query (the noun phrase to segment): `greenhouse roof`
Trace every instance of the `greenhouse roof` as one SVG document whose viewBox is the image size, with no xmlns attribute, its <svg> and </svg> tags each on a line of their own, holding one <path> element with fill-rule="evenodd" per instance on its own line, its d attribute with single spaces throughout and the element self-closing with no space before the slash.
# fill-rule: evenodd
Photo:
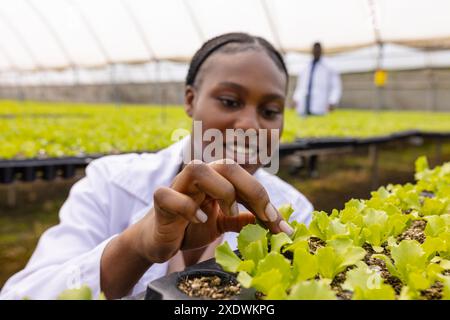
<svg viewBox="0 0 450 320">
<path fill-rule="evenodd" d="M 266 0 L 126 0 L 0 0 L 0 70 L 58 70 L 68 68 L 89 68 L 121 63 L 131 64 L 162 60 L 188 61 L 195 51 L 205 40 L 225 32 L 242 31 L 265 37 L 283 52 L 303 53 L 309 51 L 312 43 L 319 40 L 323 43 L 327 53 L 340 53 L 374 45 L 380 42 L 410 46 L 425 49 L 448 49 L 450 45 L 450 24 L 448 20 L 450 1 L 442 0 L 425 1 L 421 0 Z"/>
</svg>

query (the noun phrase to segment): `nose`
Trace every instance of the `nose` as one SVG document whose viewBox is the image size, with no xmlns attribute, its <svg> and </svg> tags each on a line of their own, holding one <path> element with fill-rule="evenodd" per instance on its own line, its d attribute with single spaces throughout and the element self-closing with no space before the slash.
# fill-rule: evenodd
<svg viewBox="0 0 450 320">
<path fill-rule="evenodd" d="M 257 130 L 261 128 L 259 121 L 258 112 L 256 107 L 254 106 L 247 106 L 241 110 L 236 116 L 235 124 L 234 125 L 234 129 L 243 129 L 241 130 L 253 129 Z"/>
</svg>

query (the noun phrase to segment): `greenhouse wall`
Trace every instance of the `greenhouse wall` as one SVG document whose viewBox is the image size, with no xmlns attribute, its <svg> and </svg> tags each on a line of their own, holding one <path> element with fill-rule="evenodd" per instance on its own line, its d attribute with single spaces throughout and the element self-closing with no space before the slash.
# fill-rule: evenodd
<svg viewBox="0 0 450 320">
<path fill-rule="evenodd" d="M 342 74 L 343 88 L 343 94 L 340 105 L 344 107 L 368 109 L 380 106 L 384 109 L 419 110 L 450 111 L 450 69 L 420 69 L 422 70 L 392 71 L 388 72 L 388 79 L 386 87 L 381 89 L 376 89 L 373 84 L 373 72 L 367 72 L 347 74 Z M 20 99 L 50 101 L 67 101 L 99 103 L 141 103 L 164 104 L 183 104 L 184 83 L 178 82 L 165 82 L 163 83 L 127 83 L 84 85 L 68 86 L 64 85 L 38 86 L 16 86 L 0 87 L 0 99 Z M 297 79 L 293 76 L 290 81 L 289 96 L 290 98 Z"/>
<path fill-rule="evenodd" d="M 396 71 L 388 72 L 387 86 L 378 90 L 373 86 L 373 73 L 364 72 L 366 73 L 345 74 L 342 76 L 343 80 L 343 94 L 340 105 L 353 108 L 377 108 L 378 95 L 380 95 L 381 107 L 387 109 L 450 111 L 450 69 L 422 69 L 420 70 Z"/>
</svg>

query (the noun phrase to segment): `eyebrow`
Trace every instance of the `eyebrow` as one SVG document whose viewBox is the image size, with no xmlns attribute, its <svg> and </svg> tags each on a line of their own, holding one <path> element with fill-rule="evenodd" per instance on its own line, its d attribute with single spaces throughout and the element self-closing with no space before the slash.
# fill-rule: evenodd
<svg viewBox="0 0 450 320">
<path fill-rule="evenodd" d="M 244 87 L 236 83 L 227 81 L 225 82 L 221 82 L 220 81 L 219 86 L 221 86 L 231 87 L 246 94 L 248 94 L 248 90 Z M 285 96 L 278 94 L 274 93 L 270 93 L 266 95 L 264 95 L 264 99 L 267 100 L 277 100 L 275 99 L 284 100 L 285 98 Z"/>
</svg>

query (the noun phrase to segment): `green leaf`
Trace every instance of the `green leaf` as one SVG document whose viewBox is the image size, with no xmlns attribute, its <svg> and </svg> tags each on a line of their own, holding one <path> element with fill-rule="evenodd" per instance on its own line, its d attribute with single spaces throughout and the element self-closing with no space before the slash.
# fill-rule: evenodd
<svg viewBox="0 0 450 320">
<path fill-rule="evenodd" d="M 280 252 L 282 247 L 287 244 L 291 244 L 293 242 L 292 241 L 288 235 L 283 232 L 281 232 L 277 234 L 273 234 L 271 237 L 271 252 Z"/>
<path fill-rule="evenodd" d="M 340 221 L 343 223 L 347 223 L 351 222 L 359 226 L 362 226 L 362 217 L 361 212 L 365 207 L 366 206 L 359 201 L 354 199 L 351 200 L 345 204 L 345 208 L 340 212 Z"/>
<path fill-rule="evenodd" d="M 344 224 L 340 222 L 339 218 L 332 218 L 327 215 L 326 212 L 320 211 L 322 212 L 313 212 L 314 216 L 309 228 L 310 233 L 315 236 L 325 241 L 327 240 L 336 238 L 338 236 L 348 235 L 349 231 Z"/>
<path fill-rule="evenodd" d="M 426 277 L 430 282 L 431 283 L 435 283 L 433 282 L 438 281 L 441 276 L 441 273 L 446 269 L 440 264 L 438 264 L 432 263 L 428 265 L 426 269 Z"/>
<path fill-rule="evenodd" d="M 309 280 L 305 281 L 295 284 L 292 288 L 290 293 L 288 296 L 288 300 L 336 300 L 336 297 L 333 291 L 329 286 L 328 283 L 322 280 L 314 281 L 316 280 Z"/>
<path fill-rule="evenodd" d="M 364 262 L 361 261 L 356 264 L 356 268 L 349 270 L 346 274 L 346 279 L 342 286 L 343 289 L 353 291 L 357 288 L 361 288 L 361 289 L 365 290 L 374 288 L 379 287 L 382 282 L 382 278 L 376 271 L 369 268 Z"/>
<path fill-rule="evenodd" d="M 400 212 L 396 213 L 398 214 L 393 214 L 389 216 L 387 223 L 386 229 L 390 231 L 389 234 L 390 235 L 396 236 L 403 232 L 407 226 L 407 223 L 413 218 L 409 215 L 405 215 Z"/>
<path fill-rule="evenodd" d="M 389 217 L 385 212 L 380 210 L 376 210 L 372 208 L 368 208 L 364 210 L 365 214 L 363 218 L 364 223 L 364 227 L 362 231 L 365 241 L 374 246 L 380 246 L 387 238 L 390 234 L 392 230 L 392 226 L 388 223 Z"/>
<path fill-rule="evenodd" d="M 436 253 L 446 250 L 446 246 L 445 241 L 444 241 L 440 238 L 437 237 L 427 236 L 425 241 L 424 242 L 421 246 L 425 253 L 427 260 L 429 260 L 433 257 L 434 257 Z"/>
<path fill-rule="evenodd" d="M 327 242 L 327 246 L 329 246 L 335 249 L 337 254 L 343 256 L 341 255 L 345 255 L 350 248 L 355 247 L 353 246 L 353 242 L 351 239 L 347 238 L 341 238 L 337 239 L 329 240 Z"/>
<path fill-rule="evenodd" d="M 381 284 L 379 288 L 364 290 L 358 288 L 357 287 L 353 295 L 352 299 L 355 300 L 395 300 L 395 293 L 394 289 L 390 286 L 385 284 Z"/>
<path fill-rule="evenodd" d="M 59 300 L 92 300 L 93 298 L 91 289 L 88 286 L 84 285 L 77 289 L 68 289 L 59 294 L 57 298 Z"/>
<path fill-rule="evenodd" d="M 420 294 L 420 293 L 412 289 L 406 285 L 405 284 L 402 288 L 398 299 L 401 300 L 413 300 L 418 298 Z"/>
<path fill-rule="evenodd" d="M 384 261 L 388 270 L 390 274 L 396 277 L 401 279 L 404 283 L 406 282 L 405 279 L 402 279 L 402 276 L 399 271 L 393 263 L 391 259 L 385 255 L 383 254 L 375 254 L 371 257 L 374 258 L 380 259 Z"/>
<path fill-rule="evenodd" d="M 330 242 L 330 246 L 318 249 L 315 255 L 319 270 L 319 272 L 324 278 L 333 279 L 338 273 L 343 271 L 347 267 L 355 264 L 365 257 L 366 251 L 362 248 L 351 245 L 347 238 L 340 241 L 336 241 Z"/>
<path fill-rule="evenodd" d="M 342 286 L 343 289 L 353 291 L 354 293 L 352 299 L 357 300 L 391 300 L 395 299 L 395 293 L 392 287 L 383 283 L 383 280 L 380 274 L 374 270 L 370 269 L 364 262 L 361 261 L 357 263 L 357 268 L 348 271 L 346 275 L 346 280 Z"/>
<path fill-rule="evenodd" d="M 441 278 L 441 281 L 443 285 L 442 298 L 442 300 L 450 300 L 450 277 L 446 276 Z"/>
<path fill-rule="evenodd" d="M 389 271 L 394 275 L 398 276 L 403 282 L 407 284 L 413 289 L 415 288 L 411 286 L 410 281 L 414 280 L 409 276 L 411 272 L 417 273 L 412 277 L 418 281 L 420 280 L 418 274 L 425 271 L 427 261 L 427 257 L 425 252 L 417 241 L 413 240 L 402 240 L 399 245 L 391 247 L 390 248 L 392 258 L 394 261 L 394 267 L 388 263 L 388 259 L 384 259 Z"/>
<path fill-rule="evenodd" d="M 281 273 L 282 278 L 280 282 L 285 289 L 289 285 L 291 278 L 291 268 L 290 261 L 284 257 L 284 256 L 277 252 L 271 252 L 262 260 L 258 263 L 257 267 L 256 276 L 269 272 L 272 270 L 277 270 Z"/>
<path fill-rule="evenodd" d="M 364 226 L 381 225 L 379 226 L 385 225 L 388 219 L 388 215 L 383 211 L 379 210 L 376 210 L 372 208 L 368 208 L 364 210 L 364 216 L 363 218 Z"/>
<path fill-rule="evenodd" d="M 267 245 L 268 244 L 264 245 L 262 240 L 258 240 L 258 241 L 251 242 L 250 244 L 245 247 L 241 253 L 243 258 L 246 260 L 253 260 L 256 266 L 257 265 L 259 261 L 263 259 L 267 254 Z"/>
<path fill-rule="evenodd" d="M 322 277 L 332 279 L 342 270 L 339 270 L 340 263 L 343 261 L 336 255 L 335 250 L 331 247 L 324 247 L 317 250 L 315 255 L 319 271 Z"/>
<path fill-rule="evenodd" d="M 275 269 L 271 269 L 270 271 L 264 272 L 254 277 L 251 282 L 251 286 L 262 293 L 267 295 L 271 289 L 277 285 L 281 285 L 284 287 L 285 283 L 283 281 L 283 276 L 280 271 L 281 270 Z"/>
<path fill-rule="evenodd" d="M 414 265 L 421 269 L 425 266 L 426 260 L 425 253 L 418 242 L 414 240 L 402 240 L 399 245 L 390 248 L 392 257 L 394 261 L 396 266 L 400 268 L 406 268 L 407 265 Z"/>
<path fill-rule="evenodd" d="M 252 284 L 252 280 L 253 278 L 246 272 L 244 271 L 240 271 L 237 277 L 238 282 L 245 288 L 250 288 Z"/>
<path fill-rule="evenodd" d="M 238 236 L 238 249 L 242 254 L 248 246 L 253 242 L 260 241 L 261 243 L 263 252 L 265 252 L 264 257 L 268 250 L 267 247 L 267 238 L 266 236 L 268 231 L 260 226 L 253 224 L 249 224 L 242 229 Z"/>
<path fill-rule="evenodd" d="M 449 214 L 445 214 L 440 216 L 435 215 L 427 216 L 425 218 L 427 222 L 427 224 L 424 231 L 425 235 L 435 237 L 439 237 L 439 235 L 445 232 L 449 229 L 450 223 L 450 216 Z"/>
<path fill-rule="evenodd" d="M 311 254 L 306 250 L 302 248 L 294 250 L 293 265 L 293 275 L 296 282 L 307 280 L 313 278 L 319 272 L 317 262 L 315 256 Z"/>
<path fill-rule="evenodd" d="M 315 211 L 314 213 L 313 211 L 313 217 L 311 222 L 309 228 L 310 233 L 321 239 L 326 241 L 327 239 L 327 227 L 328 229 L 330 223 L 330 219 L 327 214 L 327 213 L 322 211 L 320 212 Z"/>
<path fill-rule="evenodd" d="M 428 278 L 427 278 L 425 273 L 418 271 L 413 271 L 415 272 L 411 272 L 406 276 L 408 277 L 408 281 L 407 282 L 410 288 L 414 290 L 423 290 L 429 287 L 430 287 L 431 283 Z"/>
<path fill-rule="evenodd" d="M 372 246 L 372 249 L 377 253 L 382 253 L 384 250 L 384 248 L 380 246 Z"/>
<path fill-rule="evenodd" d="M 241 260 L 233 251 L 230 247 L 227 241 L 224 243 L 216 247 L 215 253 L 215 257 L 216 261 L 225 271 L 235 273 L 240 265 L 242 261 Z"/>
<path fill-rule="evenodd" d="M 244 260 L 243 262 L 242 260 L 237 268 L 237 271 L 244 271 L 248 273 L 249 274 L 253 275 L 255 270 L 255 262 L 252 260 Z"/>
<path fill-rule="evenodd" d="M 285 288 L 283 288 L 283 286 L 279 284 L 278 284 L 271 288 L 268 293 L 264 298 L 264 300 L 286 300 L 288 296 L 287 295 Z"/>
<path fill-rule="evenodd" d="M 415 164 L 415 171 L 416 173 L 420 173 L 428 169 L 429 167 L 428 162 L 426 156 L 420 156 L 420 157 L 416 159 Z"/>
<path fill-rule="evenodd" d="M 294 210 L 291 204 L 284 204 L 278 208 L 279 213 L 280 213 L 285 221 L 289 221 L 290 217 L 294 211 Z"/>
<path fill-rule="evenodd" d="M 439 263 L 444 269 L 449 270 L 450 270 L 450 260 L 445 259 L 442 259 L 442 261 L 441 259 Z"/>
<path fill-rule="evenodd" d="M 448 203 L 448 201 L 443 200 L 436 198 L 425 198 L 422 205 L 421 212 L 423 216 L 440 215 L 444 213 L 447 207 Z"/>
<path fill-rule="evenodd" d="M 296 224 L 296 221 L 295 221 L 290 225 L 296 228 L 293 229 L 295 230 L 293 238 L 295 240 L 299 239 L 302 240 L 307 239 L 310 235 L 310 233 L 306 225 L 302 223 Z"/>
<path fill-rule="evenodd" d="M 97 300 L 107 300 L 105 294 L 102 292 L 100 292 L 99 297 L 98 295 Z"/>
<path fill-rule="evenodd" d="M 284 246 L 283 252 L 288 251 L 294 252 L 294 251 L 298 249 L 309 250 L 309 247 L 308 240 L 302 239 L 303 238 L 299 238 L 295 240 L 293 240 L 295 241 L 291 244 L 285 247 Z"/>
</svg>

